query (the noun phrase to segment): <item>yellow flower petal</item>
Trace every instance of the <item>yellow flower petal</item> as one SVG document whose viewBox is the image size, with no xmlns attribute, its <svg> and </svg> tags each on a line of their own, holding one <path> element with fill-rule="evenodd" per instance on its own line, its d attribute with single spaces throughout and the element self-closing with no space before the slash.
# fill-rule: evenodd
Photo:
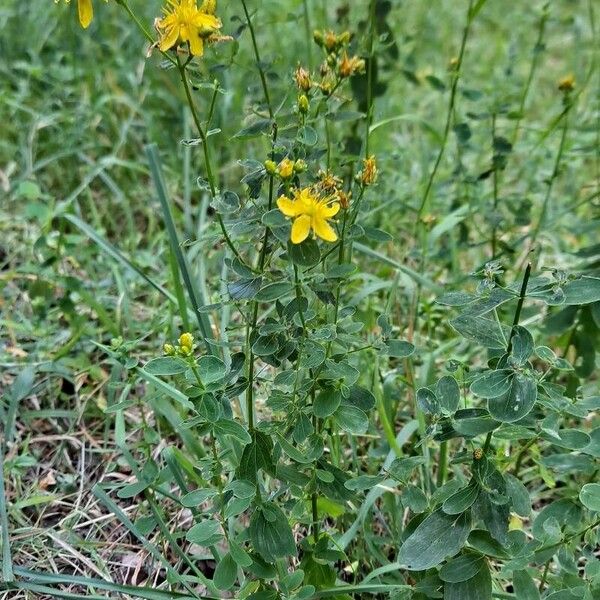
<svg viewBox="0 0 600 600">
<path fill-rule="evenodd" d="M 93 11 L 92 0 L 78 0 L 78 9 L 79 19 L 81 26 L 85 29 L 89 26 L 93 18 Z"/>
<path fill-rule="evenodd" d="M 171 25 L 166 31 L 166 32 L 162 37 L 160 41 L 160 50 L 164 52 L 168 50 L 173 47 L 176 43 L 179 35 L 179 31 L 177 26 Z"/>
<path fill-rule="evenodd" d="M 325 218 L 330 218 L 334 216 L 339 212 L 340 208 L 340 204 L 336 202 L 330 205 L 324 206 L 320 211 L 320 215 Z"/>
<path fill-rule="evenodd" d="M 298 244 L 304 241 L 308 236 L 310 231 L 311 223 L 311 218 L 307 215 L 301 215 L 295 219 L 292 226 L 291 235 L 291 240 L 293 244 Z"/>
<path fill-rule="evenodd" d="M 279 209 L 285 216 L 290 217 L 294 217 L 298 216 L 302 212 L 297 203 L 291 200 L 285 196 L 281 196 L 277 201 L 277 205 Z"/>
<path fill-rule="evenodd" d="M 199 34 L 199 31 L 195 27 L 191 27 L 190 30 L 189 41 L 191 54 L 195 56 L 202 56 L 204 49 L 204 44 L 202 39 Z"/>
<path fill-rule="evenodd" d="M 338 237 L 335 231 L 327 222 L 324 218 L 315 217 L 313 220 L 313 227 L 316 235 L 322 239 L 328 242 L 335 242 L 338 238 Z"/>
</svg>

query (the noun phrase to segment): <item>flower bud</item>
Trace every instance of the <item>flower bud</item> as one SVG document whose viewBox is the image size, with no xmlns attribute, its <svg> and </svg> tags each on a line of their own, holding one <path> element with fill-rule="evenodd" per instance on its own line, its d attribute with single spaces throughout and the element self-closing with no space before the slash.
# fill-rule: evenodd
<svg viewBox="0 0 600 600">
<path fill-rule="evenodd" d="M 364 186 L 368 186 L 373 184 L 377 179 L 378 175 L 378 171 L 376 163 L 375 156 L 372 155 L 367 158 L 363 160 L 363 170 L 361 174 L 361 181 Z"/>
<path fill-rule="evenodd" d="M 163 347 L 164 354 L 168 356 L 173 356 L 175 353 L 175 348 L 172 344 L 166 343 L 165 343 Z"/>
<path fill-rule="evenodd" d="M 572 73 L 559 80 L 558 85 L 558 89 L 564 93 L 568 93 L 572 91 L 575 87 L 575 79 Z"/>
<path fill-rule="evenodd" d="M 307 164 L 304 160 L 300 159 L 295 161 L 294 166 L 294 172 L 297 173 L 302 173 L 306 171 L 307 169 Z"/>
<path fill-rule="evenodd" d="M 310 89 L 312 85 L 309 72 L 301 66 L 298 66 L 295 72 L 294 76 L 297 87 L 306 93 Z"/>
<path fill-rule="evenodd" d="M 308 113 L 309 109 L 309 102 L 308 97 L 304 94 L 302 94 L 298 99 L 298 108 L 301 113 L 304 114 Z"/>
<path fill-rule="evenodd" d="M 279 164 L 278 168 L 278 172 L 279 176 L 283 179 L 288 179 L 292 177 L 294 170 L 294 162 L 286 157 Z"/>
<path fill-rule="evenodd" d="M 192 353 L 194 344 L 194 339 L 191 333 L 186 332 L 180 335 L 179 339 L 180 349 L 181 353 L 185 355 L 189 355 Z"/>
<path fill-rule="evenodd" d="M 271 160 L 265 160 L 264 165 L 265 169 L 269 175 L 275 175 L 277 172 L 277 166 L 275 162 Z"/>
</svg>

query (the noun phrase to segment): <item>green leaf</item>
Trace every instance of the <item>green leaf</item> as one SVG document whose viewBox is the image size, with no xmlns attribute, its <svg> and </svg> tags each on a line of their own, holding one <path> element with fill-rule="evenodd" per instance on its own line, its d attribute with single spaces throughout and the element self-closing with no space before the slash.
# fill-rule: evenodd
<svg viewBox="0 0 600 600">
<path fill-rule="evenodd" d="M 533 379 L 522 374 L 518 373 L 512 379 L 511 387 L 504 395 L 498 398 L 490 398 L 488 401 L 488 408 L 492 417 L 503 422 L 512 422 L 520 420 L 531 411 L 535 403 L 537 396 L 537 382 Z"/>
<path fill-rule="evenodd" d="M 419 388 L 416 395 L 417 404 L 421 411 L 427 414 L 437 415 L 439 412 L 440 407 L 438 399 L 436 395 L 431 389 L 427 388 Z"/>
<path fill-rule="evenodd" d="M 217 436 L 221 435 L 235 438 L 243 444 L 249 444 L 252 440 L 251 436 L 243 426 L 235 421 L 228 419 L 220 419 L 212 425 L 214 431 Z"/>
<path fill-rule="evenodd" d="M 285 514 L 276 504 L 268 502 L 258 506 L 251 518 L 248 531 L 251 542 L 255 549 L 266 562 L 274 562 L 279 558 L 294 555 L 296 550 L 293 534 Z"/>
<path fill-rule="evenodd" d="M 583 505 L 590 510 L 600 512 L 600 484 L 596 483 L 588 483 L 583 486 L 579 494 L 579 498 Z"/>
<path fill-rule="evenodd" d="M 406 341 L 400 340 L 387 340 L 387 353 L 390 357 L 399 358 L 405 358 L 410 356 L 414 353 L 415 349 L 414 345 Z"/>
<path fill-rule="evenodd" d="M 136 372 L 140 374 L 145 379 L 152 384 L 158 389 L 187 409 L 192 409 L 195 407 L 182 392 L 150 373 L 139 367 L 136 367 Z"/>
<path fill-rule="evenodd" d="M 218 589 L 224 591 L 230 589 L 234 585 L 237 578 L 237 564 L 230 553 L 226 553 L 220 560 L 216 567 L 213 578 L 213 582 Z"/>
<path fill-rule="evenodd" d="M 288 243 L 288 253 L 293 263 L 299 266 L 310 267 L 318 264 L 321 258 L 319 246 L 316 240 L 310 237 L 299 244 Z"/>
<path fill-rule="evenodd" d="M 466 541 L 471 527 L 471 517 L 470 512 L 463 513 L 457 517 L 448 515 L 438 509 L 421 522 L 415 530 L 404 542 L 399 550 L 398 561 L 412 571 L 422 571 L 437 566 L 447 557 L 458 553 Z"/>
<path fill-rule="evenodd" d="M 219 358 L 212 356 L 203 356 L 198 361 L 198 368 L 201 380 L 204 385 L 208 385 L 211 383 L 221 380 L 227 372 L 227 368 L 224 362 Z"/>
<path fill-rule="evenodd" d="M 494 349 L 505 349 L 507 345 L 507 341 L 509 333 L 509 329 L 499 324 L 495 321 L 482 316 L 462 315 L 450 321 L 450 325 L 461 335 L 467 339 L 474 341 L 487 348 Z"/>
<path fill-rule="evenodd" d="M 525 570 L 515 570 L 513 573 L 513 585 L 515 597 L 521 600 L 540 600 L 540 593 L 531 575 Z"/>
<path fill-rule="evenodd" d="M 470 389 L 473 394 L 479 397 L 488 399 L 500 397 L 509 391 L 512 383 L 513 371 L 508 369 L 502 369 L 500 370 L 486 371 L 472 382 Z"/>
<path fill-rule="evenodd" d="M 479 495 L 480 489 L 476 482 L 472 482 L 464 488 L 460 490 L 445 500 L 442 506 L 442 510 L 447 514 L 452 515 L 456 515 L 461 513 L 471 507 Z"/>
<path fill-rule="evenodd" d="M 313 407 L 313 413 L 319 418 L 325 418 L 335 413 L 340 404 L 342 397 L 341 391 L 333 387 L 328 387 L 324 389 L 316 396 Z"/>
<path fill-rule="evenodd" d="M 515 326 L 512 339 L 512 354 L 518 365 L 523 365 L 533 353 L 535 347 L 533 338 L 530 332 L 522 326 Z"/>
<path fill-rule="evenodd" d="M 175 357 L 161 357 L 150 360 L 144 367 L 146 372 L 158 376 L 167 376 L 179 374 L 185 372 L 189 367 L 183 359 Z"/>
<path fill-rule="evenodd" d="M 352 434 L 362 434 L 368 429 L 368 417 L 360 408 L 346 404 L 341 404 L 333 415 L 333 418 L 336 423 L 342 430 Z"/>
<path fill-rule="evenodd" d="M 219 522 L 215 519 L 208 519 L 193 526 L 186 534 L 186 540 L 192 543 L 203 545 L 208 541 L 212 540 L 216 537 L 221 537 L 221 527 Z"/>
<path fill-rule="evenodd" d="M 521 517 L 528 517 L 531 512 L 531 499 L 528 491 L 521 481 L 512 475 L 507 473 L 504 476 L 507 492 L 511 499 L 514 512 Z"/>
<path fill-rule="evenodd" d="M 455 412 L 459 406 L 460 398 L 460 389 L 454 377 L 450 376 L 443 376 L 437 383 L 435 387 L 435 394 L 443 411 L 450 414 Z"/>
<path fill-rule="evenodd" d="M 246 445 L 242 454 L 238 471 L 240 478 L 246 479 L 256 485 L 258 472 L 262 469 L 268 473 L 274 476 L 275 468 L 272 459 L 272 454 L 273 446 L 271 438 L 267 435 L 259 431 L 255 430 L 252 434 L 252 439 L 250 444 Z"/>
<path fill-rule="evenodd" d="M 469 552 L 453 558 L 443 565 L 439 572 L 439 576 L 442 581 L 450 583 L 457 583 L 468 580 L 476 575 L 484 564 L 484 557 L 473 552 Z"/>
<path fill-rule="evenodd" d="M 491 576 L 487 562 L 484 561 L 476 575 L 465 581 L 454 583 L 446 583 L 444 587 L 444 600 L 491 600 L 492 596 L 492 583 Z"/>
<path fill-rule="evenodd" d="M 564 305 L 579 305 L 592 303 L 600 300 L 600 278 L 594 277 L 583 276 L 579 279 L 573 280 L 565 285 L 562 289 L 564 296 Z"/>
<path fill-rule="evenodd" d="M 298 129 L 296 140 L 300 143 L 307 146 L 312 146 L 316 145 L 318 141 L 318 137 L 317 133 L 313 127 L 307 126 L 302 127 Z"/>
<path fill-rule="evenodd" d="M 250 556 L 242 547 L 238 542 L 230 538 L 229 543 L 229 551 L 231 556 L 238 565 L 243 568 L 248 568 L 253 562 Z"/>
<path fill-rule="evenodd" d="M 263 286 L 258 292 L 255 297 L 256 300 L 262 302 L 269 302 L 285 296 L 293 291 L 293 285 L 288 282 L 275 282 Z"/>
</svg>

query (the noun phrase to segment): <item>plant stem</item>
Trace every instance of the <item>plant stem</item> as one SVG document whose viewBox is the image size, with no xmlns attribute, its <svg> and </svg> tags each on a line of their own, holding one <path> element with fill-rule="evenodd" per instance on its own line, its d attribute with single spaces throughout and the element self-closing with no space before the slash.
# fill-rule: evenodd
<svg viewBox="0 0 600 600">
<path fill-rule="evenodd" d="M 417 213 L 416 222 L 417 227 L 421 221 L 421 218 L 426 207 L 436 175 L 444 155 L 448 139 L 452 121 L 461 69 L 467 41 L 473 18 L 472 14 L 473 0 L 469 0 L 467 19 L 463 32 L 459 53 L 456 64 L 453 70 L 452 81 L 448 106 L 442 141 L 434 166 L 431 172 Z"/>
<path fill-rule="evenodd" d="M 373 116 L 373 98 L 372 94 L 373 76 L 373 68 L 375 59 L 373 51 L 375 32 L 375 21 L 377 0 L 371 0 L 369 8 L 369 30 L 368 53 L 367 78 L 367 108 L 364 156 L 368 159 L 370 152 L 370 132 Z"/>
<path fill-rule="evenodd" d="M 527 80 L 521 96 L 518 113 L 512 137 L 512 146 L 514 147 L 517 141 L 521 122 L 523 117 L 525 106 L 533 79 L 537 68 L 542 48 L 546 24 L 550 13 L 545 5 L 539 24 L 537 40 L 533 50 L 533 57 L 531 62 Z"/>
<path fill-rule="evenodd" d="M 212 170 L 208 140 L 207 136 L 201 123 L 192 97 L 190 88 L 186 73 L 186 66 L 182 64 L 177 55 L 177 65 L 187 100 L 192 116 L 195 125 L 202 142 L 205 166 L 212 199 L 216 198 L 217 193 L 216 186 Z M 216 217 L 225 240 L 235 257 L 243 264 L 252 270 L 243 260 L 228 234 L 224 223 L 220 213 L 216 211 Z"/>
<path fill-rule="evenodd" d="M 520 291 L 519 298 L 513 321 L 513 322 L 507 348 L 507 354 L 510 354 L 512 350 L 512 343 L 516 328 L 518 326 L 522 309 L 526 295 L 527 288 L 532 268 L 532 264 L 528 262 L 524 275 Z"/>
<path fill-rule="evenodd" d="M 542 228 L 545 222 L 547 212 L 554 184 L 558 176 L 565 145 L 569 123 L 569 113 L 573 105 L 572 101 L 568 100 L 569 104 L 565 108 L 563 125 L 560 143 L 556 156 L 552 173 L 547 185 L 547 188 L 538 222 L 532 234 L 530 241 L 530 246 L 533 247 Z"/>
<path fill-rule="evenodd" d="M 440 446 L 439 463 L 438 467 L 437 480 L 437 487 L 441 487 L 445 481 L 447 470 L 447 458 L 448 454 L 447 441 L 443 441 Z"/>
<path fill-rule="evenodd" d="M 271 102 L 267 83 L 265 73 L 263 69 L 261 60 L 254 29 L 247 7 L 245 0 L 241 0 L 250 33 L 255 56 L 257 66 L 269 115 L 272 120 L 274 117 L 274 113 Z"/>
</svg>

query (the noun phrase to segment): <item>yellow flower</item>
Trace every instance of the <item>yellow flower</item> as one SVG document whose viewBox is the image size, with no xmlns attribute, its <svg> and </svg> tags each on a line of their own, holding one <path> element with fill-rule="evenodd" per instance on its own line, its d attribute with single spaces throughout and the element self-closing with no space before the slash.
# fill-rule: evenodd
<svg viewBox="0 0 600 600">
<path fill-rule="evenodd" d="M 285 196 L 281 196 L 277 201 L 278 208 L 285 216 L 293 219 L 291 234 L 291 241 L 295 244 L 300 244 L 308 237 L 311 230 L 313 234 L 328 242 L 335 242 L 338 238 L 337 234 L 327 221 L 338 213 L 340 206 L 337 202 L 331 202 L 330 198 L 323 198 L 318 195 L 313 188 L 308 187 L 293 191 L 293 200 Z"/>
<path fill-rule="evenodd" d="M 78 0 L 78 13 L 79 19 L 81 26 L 85 29 L 89 26 L 93 18 L 93 9 L 92 0 Z M 59 0 L 55 0 L 55 4 L 59 2 Z M 71 0 L 66 0 L 68 4 Z"/>
<path fill-rule="evenodd" d="M 168 4 L 163 10 L 165 16 L 156 23 L 160 35 L 159 46 L 160 50 L 164 52 L 175 46 L 180 42 L 189 44 L 191 55 L 200 56 L 204 53 L 204 40 L 216 34 L 222 25 L 220 19 L 214 15 L 216 4 L 216 0 L 206 0 L 198 10 L 196 0 L 167 0 Z"/>
</svg>

